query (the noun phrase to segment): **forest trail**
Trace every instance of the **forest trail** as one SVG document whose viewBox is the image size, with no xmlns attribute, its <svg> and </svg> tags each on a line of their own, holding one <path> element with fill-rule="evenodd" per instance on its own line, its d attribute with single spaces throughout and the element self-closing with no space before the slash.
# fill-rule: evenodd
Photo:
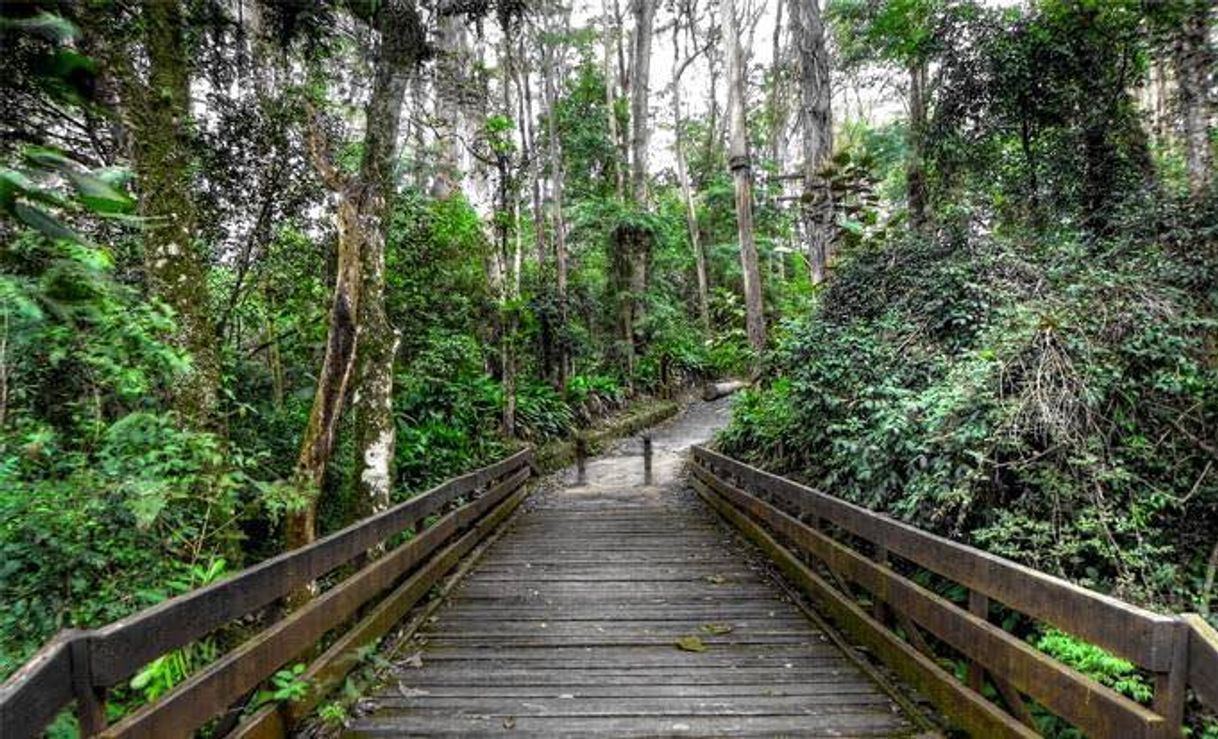
<svg viewBox="0 0 1218 739">
<path fill-rule="evenodd" d="M 683 476 L 684 453 L 728 421 L 727 401 L 697 404 L 654 433 L 654 485 L 644 485 L 638 438 L 587 464 L 587 485 L 577 485 L 573 468 L 555 477 L 557 483 L 537 493 L 401 657 L 389 684 L 367 702 L 371 712 L 350 725 L 353 736 L 505 733 L 624 735 L 887 735 L 909 733 L 912 728 L 891 699 L 827 638 L 768 578 L 758 560 L 691 490 Z"/>
</svg>

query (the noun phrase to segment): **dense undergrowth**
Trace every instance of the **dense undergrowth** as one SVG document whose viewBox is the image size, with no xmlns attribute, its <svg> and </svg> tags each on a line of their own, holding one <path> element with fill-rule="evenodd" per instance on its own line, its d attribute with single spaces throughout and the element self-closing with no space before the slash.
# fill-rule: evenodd
<svg viewBox="0 0 1218 739">
<path fill-rule="evenodd" d="M 817 307 L 774 356 L 774 373 L 763 389 L 746 393 L 735 406 L 734 424 L 720 438 L 728 452 L 854 501 L 1055 574 L 1143 603 L 1195 610 L 1214 594 L 1203 590 L 1206 562 L 1218 539 L 1218 479 L 1213 439 L 1218 428 L 1218 361 L 1214 339 L 1218 321 L 1218 238 L 1210 213 L 1165 202 L 1156 210 L 1133 214 L 1117 235 L 1091 239 L 1077 232 L 986 234 L 964 229 L 929 239 L 878 240 L 845 254 Z"/>
</svg>

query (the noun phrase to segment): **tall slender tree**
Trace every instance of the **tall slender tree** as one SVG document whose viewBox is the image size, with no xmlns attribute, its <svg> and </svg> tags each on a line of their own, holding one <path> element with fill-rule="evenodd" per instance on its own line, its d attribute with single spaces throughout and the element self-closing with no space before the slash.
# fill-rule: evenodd
<svg viewBox="0 0 1218 739">
<path fill-rule="evenodd" d="M 651 51 L 657 0 L 634 0 L 634 31 L 630 80 L 631 87 L 632 161 L 631 181 L 633 197 L 638 204 L 645 205 L 648 198 L 648 172 L 649 150 L 651 128 L 649 110 Z"/>
<path fill-rule="evenodd" d="M 605 87 L 607 121 L 611 142 L 622 154 L 613 165 L 617 198 L 621 201 L 625 196 L 626 163 L 627 155 L 619 129 L 617 113 L 618 88 L 617 84 L 618 76 L 615 72 L 614 59 L 615 38 L 620 38 L 621 30 L 618 17 L 610 12 L 608 0 L 601 0 L 602 14 L 603 72 Z"/>
<path fill-rule="evenodd" d="M 558 387 L 565 390 L 572 371 L 569 341 L 568 263 L 565 209 L 565 176 L 561 138 L 557 116 L 559 80 L 564 76 L 562 60 L 570 23 L 570 10 L 562 10 L 560 22 L 546 34 L 548 42 L 542 45 L 544 76 L 543 92 L 547 109 L 547 128 L 548 158 L 551 182 L 551 206 L 559 316 L 558 359 Z M 615 113 L 610 109 L 610 121 L 615 120 Z"/>
<path fill-rule="evenodd" d="M 682 60 L 680 40 L 680 24 L 676 23 L 673 27 L 674 74 L 672 90 L 674 138 L 674 152 L 677 165 L 678 179 L 685 208 L 687 228 L 695 262 L 699 319 L 704 331 L 710 331 L 708 266 L 700 232 L 685 150 L 684 122 L 682 112 L 681 81 L 687 69 L 710 46 L 694 51 Z M 689 16 L 688 23 L 692 24 L 697 21 Z"/>
<path fill-rule="evenodd" d="M 761 282 L 753 224 L 753 196 L 752 173 L 746 114 L 747 95 L 744 52 L 740 45 L 739 26 L 733 0 L 721 0 L 721 21 L 723 28 L 724 53 L 727 60 L 728 94 L 728 112 L 730 127 L 729 166 L 734 183 L 738 238 L 740 249 L 746 309 L 746 330 L 750 346 L 757 352 L 763 351 L 766 344 L 766 333 Z"/>
<path fill-rule="evenodd" d="M 833 234 L 833 208 L 831 191 L 821 171 L 832 155 L 833 141 L 829 60 L 818 0 L 805 0 L 792 3 L 790 19 L 793 43 L 799 63 L 799 119 L 802 132 L 803 180 L 804 191 L 801 201 L 801 214 L 813 284 L 824 281 Z"/>
</svg>

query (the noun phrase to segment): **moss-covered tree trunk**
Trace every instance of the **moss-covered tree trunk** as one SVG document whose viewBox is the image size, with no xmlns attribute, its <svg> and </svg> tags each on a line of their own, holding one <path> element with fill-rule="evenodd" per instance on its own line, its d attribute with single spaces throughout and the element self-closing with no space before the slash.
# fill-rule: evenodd
<svg viewBox="0 0 1218 739">
<path fill-rule="evenodd" d="M 436 170 L 431 189 L 431 195 L 438 200 L 446 200 L 461 191 L 461 143 L 457 135 L 464 93 L 463 79 L 471 62 L 466 31 L 461 19 L 455 15 L 446 15 L 439 19 L 440 47 L 434 63 L 436 110 L 436 126 L 439 148 L 436 165 Z"/>
<path fill-rule="evenodd" d="M 907 164 L 907 194 L 910 224 L 915 231 L 925 230 L 927 219 L 927 199 L 924 163 L 925 151 L 925 141 L 928 115 L 927 86 L 928 67 L 924 61 L 915 61 L 909 65 L 908 71 L 909 93 L 909 143 L 910 147 Z"/>
<path fill-rule="evenodd" d="M 413 0 L 392 0 L 379 7 L 376 23 L 380 38 L 372 93 L 366 109 L 365 139 L 360 167 L 354 178 L 343 181 L 322 153 L 315 156 L 327 180 L 339 188 L 337 278 L 331 307 L 326 350 L 294 476 L 295 487 L 304 495 L 304 504 L 288 514 L 285 541 L 290 549 L 312 542 L 316 535 L 316 504 L 331 454 L 347 388 L 358 364 L 359 383 L 355 403 L 356 449 L 358 453 L 356 515 L 382 508 L 388 502 L 394 446 L 392 410 L 392 370 L 397 337 L 384 316 L 384 244 L 394 191 L 392 173 L 408 75 L 423 49 L 423 35 Z"/>
<path fill-rule="evenodd" d="M 829 60 L 818 0 L 793 3 L 791 17 L 792 36 L 799 62 L 800 86 L 800 118 L 802 127 L 803 185 L 801 215 L 808 242 L 807 246 L 812 282 L 816 285 L 824 280 L 833 237 L 833 206 L 831 189 L 821 171 L 832 155 L 833 143 Z"/>
<path fill-rule="evenodd" d="M 1182 24 L 1177 32 L 1174 47 L 1174 62 L 1177 84 L 1177 94 L 1185 151 L 1186 164 L 1190 188 L 1195 195 L 1202 192 L 1209 183 L 1211 175 L 1211 146 L 1209 132 L 1209 88 L 1212 63 L 1208 37 L 1213 9 L 1211 0 L 1193 0 L 1188 3 Z"/>
<path fill-rule="evenodd" d="M 735 187 L 735 202 L 746 308 L 746 330 L 750 346 L 759 353 L 765 349 L 766 335 L 761 282 L 753 225 L 753 208 L 752 176 L 745 109 L 746 101 L 746 87 L 744 55 L 740 45 L 738 27 L 733 0 L 721 0 L 720 9 L 722 19 L 725 53 L 727 59 L 730 136 L 729 164 Z"/>
<path fill-rule="evenodd" d="M 310 544 L 316 537 L 316 507 L 335 440 L 337 427 L 347 389 L 354 367 L 357 346 L 359 305 L 362 291 L 361 257 L 363 237 L 358 193 L 347 185 L 340 193 L 337 214 L 338 243 L 335 284 L 329 312 L 326 345 L 322 365 L 318 375 L 308 422 L 303 435 L 292 482 L 300 498 L 285 516 L 285 546 L 290 549 Z"/>
<path fill-rule="evenodd" d="M 173 388 L 173 405 L 186 422 L 202 428 L 215 422 L 220 366 L 207 278 L 208 262 L 204 246 L 196 239 L 197 215 L 193 198 L 189 67 L 183 34 L 183 18 L 179 0 L 150 0 L 143 5 L 143 38 L 148 63 L 147 82 L 128 79 L 125 92 L 133 135 L 132 151 L 139 190 L 139 212 L 144 221 L 144 261 L 150 292 L 173 309 L 177 321 L 176 344 L 191 354 L 191 367 Z"/>
</svg>

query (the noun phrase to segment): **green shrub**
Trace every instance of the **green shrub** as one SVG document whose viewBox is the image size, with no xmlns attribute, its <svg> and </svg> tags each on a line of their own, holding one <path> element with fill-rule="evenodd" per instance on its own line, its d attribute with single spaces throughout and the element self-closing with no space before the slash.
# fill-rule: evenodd
<svg viewBox="0 0 1218 739">
<path fill-rule="evenodd" d="M 1207 231 L 1177 224 L 1174 248 L 1131 227 L 1123 237 L 1096 241 L 1064 233 L 866 242 L 843 259 L 817 308 L 770 357 L 780 379 L 739 398 L 733 423 L 720 438 L 727 451 L 822 487 L 827 491 L 1034 566 L 1142 602 L 1191 608 L 1218 522 L 1218 479 L 1204 471 L 1211 459 L 1204 442 L 1218 425 L 1218 366 L 1211 351 L 1218 310 L 1213 246 L 1205 241 Z"/>
</svg>

